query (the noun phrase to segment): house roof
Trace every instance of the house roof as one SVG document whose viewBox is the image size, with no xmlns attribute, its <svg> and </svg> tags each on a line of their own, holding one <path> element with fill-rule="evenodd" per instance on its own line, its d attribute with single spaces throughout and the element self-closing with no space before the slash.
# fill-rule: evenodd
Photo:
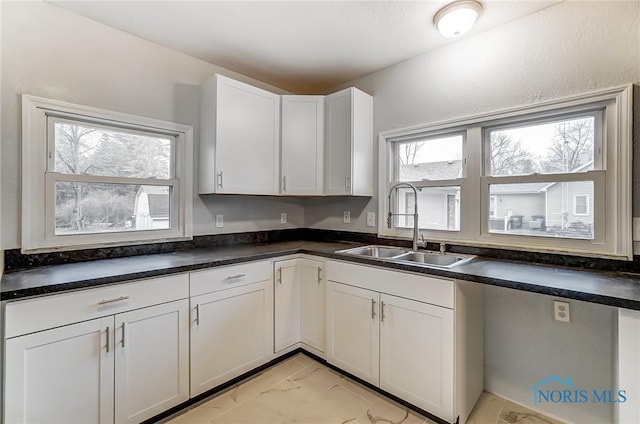
<svg viewBox="0 0 640 424">
<path fill-rule="evenodd" d="M 151 218 L 169 218 L 169 194 L 152 194 L 148 194 L 149 214 Z"/>
<path fill-rule="evenodd" d="M 417 164 L 401 165 L 402 179 L 406 181 L 419 181 L 455 179 L 460 177 L 462 171 L 461 160 L 454 160 L 450 161 L 445 161 L 422 163 Z"/>
</svg>

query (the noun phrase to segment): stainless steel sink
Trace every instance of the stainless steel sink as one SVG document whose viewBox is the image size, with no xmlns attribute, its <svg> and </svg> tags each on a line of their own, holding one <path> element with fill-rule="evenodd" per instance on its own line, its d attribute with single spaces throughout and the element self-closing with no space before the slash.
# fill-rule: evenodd
<svg viewBox="0 0 640 424">
<path fill-rule="evenodd" d="M 407 249 L 395 247 L 385 246 L 369 245 L 371 246 L 366 246 L 342 250 L 341 250 L 336 253 L 345 253 L 354 255 L 371 257 L 376 258 L 384 258 L 388 259 L 392 258 L 397 257 L 411 252 Z"/>
<path fill-rule="evenodd" d="M 370 245 L 366 246 L 337 251 L 336 253 L 342 253 L 359 256 L 363 256 L 390 262 L 410 264 L 435 268 L 443 268 L 448 269 L 469 261 L 475 257 L 470 256 L 424 251 L 412 251 L 405 248 L 386 246 Z"/>
<path fill-rule="evenodd" d="M 394 259 L 400 262 L 408 262 L 417 264 L 437 267 L 442 268 L 451 268 L 473 259 L 473 257 L 467 256 L 456 255 L 425 252 L 409 252 L 405 254 L 397 257 Z"/>
</svg>

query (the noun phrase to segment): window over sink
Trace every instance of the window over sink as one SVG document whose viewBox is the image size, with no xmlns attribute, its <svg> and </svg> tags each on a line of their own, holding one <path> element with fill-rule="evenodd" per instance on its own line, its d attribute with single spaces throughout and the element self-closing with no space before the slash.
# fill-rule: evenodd
<svg viewBox="0 0 640 424">
<path fill-rule="evenodd" d="M 187 126 L 23 95 L 23 252 L 46 251 L 92 246 L 114 245 L 189 238 L 191 234 L 190 218 L 192 143 L 192 128 Z"/>
<path fill-rule="evenodd" d="M 378 234 L 389 237 L 410 237 L 413 226 L 413 212 L 417 200 L 419 212 L 418 223 L 421 234 L 428 240 L 483 246 L 622 258 L 632 258 L 631 223 L 631 87 L 626 86 L 574 97 L 433 124 L 380 133 L 380 165 L 379 208 L 384 217 L 389 212 L 387 198 L 390 194 L 392 209 L 400 215 L 394 217 L 391 227 L 381 227 Z M 412 183 L 418 191 L 417 198 L 411 189 L 400 187 L 389 193 L 390 187 L 399 182 Z"/>
</svg>

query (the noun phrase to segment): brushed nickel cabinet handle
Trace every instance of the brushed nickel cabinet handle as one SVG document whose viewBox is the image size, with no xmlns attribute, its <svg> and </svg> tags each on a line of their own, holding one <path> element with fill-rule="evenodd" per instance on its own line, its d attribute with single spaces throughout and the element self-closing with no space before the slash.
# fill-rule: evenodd
<svg viewBox="0 0 640 424">
<path fill-rule="evenodd" d="M 246 274 L 242 273 L 240 274 L 232 275 L 225 278 L 225 280 L 231 280 L 241 278 L 246 276 Z"/>
<path fill-rule="evenodd" d="M 123 321 L 122 326 L 122 336 L 121 347 L 124 348 L 125 346 L 125 324 Z"/>
<path fill-rule="evenodd" d="M 223 187 L 223 175 L 222 171 L 219 171 L 217 177 L 218 175 L 218 187 L 222 189 Z"/>
<path fill-rule="evenodd" d="M 283 176 L 283 191 L 286 191 L 286 176 Z"/>
<path fill-rule="evenodd" d="M 98 303 L 99 306 L 101 306 L 112 303 L 126 300 L 130 298 L 129 296 L 119 296 L 121 297 L 111 299 L 103 300 L 102 300 L 99 302 Z"/>
<path fill-rule="evenodd" d="M 371 299 L 371 319 L 375 319 L 375 314 L 376 316 L 375 309 L 375 305 L 377 302 L 373 299 Z"/>
<path fill-rule="evenodd" d="M 110 349 L 109 344 L 110 346 L 110 328 L 108 325 L 106 328 L 106 352 L 109 353 Z"/>
<path fill-rule="evenodd" d="M 319 266 L 317 269 L 317 281 L 319 285 L 321 282 L 321 269 Z"/>
<path fill-rule="evenodd" d="M 279 268 L 278 271 L 278 275 L 277 279 L 280 285 L 281 283 L 282 285 L 282 268 Z"/>
<path fill-rule="evenodd" d="M 381 322 L 384 322 L 385 317 L 384 308 L 385 305 L 384 302 L 381 302 Z"/>
<path fill-rule="evenodd" d="M 195 308 L 196 316 L 195 321 L 197 326 L 198 325 L 199 327 L 200 323 L 199 308 L 199 304 L 196 304 Z"/>
</svg>

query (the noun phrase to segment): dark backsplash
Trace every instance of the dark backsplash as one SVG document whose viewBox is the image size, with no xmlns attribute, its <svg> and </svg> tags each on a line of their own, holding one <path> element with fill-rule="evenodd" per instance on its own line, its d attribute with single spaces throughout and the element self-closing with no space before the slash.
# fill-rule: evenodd
<svg viewBox="0 0 640 424">
<path fill-rule="evenodd" d="M 236 244 L 247 244 L 297 240 L 320 241 L 344 241 L 371 244 L 386 244 L 407 247 L 411 246 L 411 241 L 380 238 L 376 234 L 304 228 L 300 229 L 276 230 L 200 236 L 195 236 L 191 241 L 172 242 L 89 249 L 60 252 L 23 255 L 19 249 L 10 249 L 5 251 L 5 273 L 19 271 L 35 267 L 88 261 L 92 260 L 172 252 L 200 248 L 206 248 Z M 627 261 L 544 253 L 517 251 L 502 249 L 474 247 L 447 244 L 447 251 L 456 253 L 476 255 L 490 258 L 592 270 L 636 273 L 640 274 L 640 256 L 634 256 L 634 261 Z M 427 243 L 427 249 L 438 250 L 440 246 L 436 243 Z"/>
</svg>

